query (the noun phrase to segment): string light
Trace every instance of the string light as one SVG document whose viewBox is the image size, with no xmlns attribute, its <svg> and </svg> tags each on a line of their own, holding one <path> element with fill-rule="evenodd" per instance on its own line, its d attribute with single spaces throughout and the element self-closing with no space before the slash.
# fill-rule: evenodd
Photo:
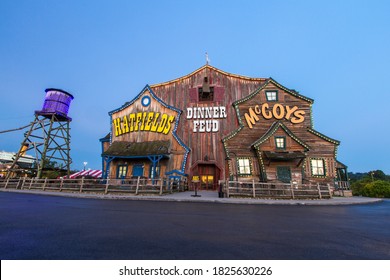
<svg viewBox="0 0 390 280">
<path fill-rule="evenodd" d="M 179 145 L 185 149 L 185 152 L 183 160 L 179 174 L 185 174 L 185 168 L 187 161 L 188 155 L 190 151 L 190 148 L 184 144 L 184 142 L 179 138 L 177 134 L 177 130 L 182 112 L 181 110 L 166 103 L 159 98 L 154 92 L 148 84 L 143 89 L 134 99 L 129 102 L 126 102 L 125 104 L 118 108 L 109 112 L 110 118 L 110 146 L 112 143 L 112 118 L 113 114 L 121 111 L 132 105 L 139 100 L 144 96 L 145 92 L 149 92 L 153 99 L 157 101 L 161 105 L 167 108 L 176 112 L 177 114 L 174 127 L 172 131 L 173 138 L 179 143 Z"/>
</svg>

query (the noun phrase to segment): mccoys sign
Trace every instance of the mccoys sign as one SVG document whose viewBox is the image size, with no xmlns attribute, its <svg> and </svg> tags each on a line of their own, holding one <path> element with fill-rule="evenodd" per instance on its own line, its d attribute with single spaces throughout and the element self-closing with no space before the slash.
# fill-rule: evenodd
<svg viewBox="0 0 390 280">
<path fill-rule="evenodd" d="M 285 119 L 289 121 L 294 124 L 298 124 L 303 122 L 304 120 L 305 111 L 300 109 L 296 106 L 291 106 L 279 104 L 275 104 L 272 108 L 268 103 L 262 103 L 264 104 L 254 106 L 249 108 L 248 113 L 245 113 L 244 116 L 249 128 L 253 128 L 253 125 L 260 120 L 260 115 L 265 119 L 270 119 L 274 118 L 278 120 Z"/>
</svg>

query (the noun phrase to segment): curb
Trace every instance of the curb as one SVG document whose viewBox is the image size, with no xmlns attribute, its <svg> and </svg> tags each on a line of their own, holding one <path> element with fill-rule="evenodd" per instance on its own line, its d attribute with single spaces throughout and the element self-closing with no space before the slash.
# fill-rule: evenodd
<svg viewBox="0 0 390 280">
<path fill-rule="evenodd" d="M 220 198 L 206 197 L 194 198 L 190 196 L 190 192 L 186 192 L 190 197 L 173 197 L 176 194 L 160 196 L 140 196 L 128 195 L 124 196 L 118 195 L 84 194 L 76 193 L 65 193 L 44 191 L 39 191 L 8 189 L 0 189 L 1 192 L 21 193 L 26 194 L 42 195 L 66 197 L 85 199 L 118 200 L 141 201 L 157 201 L 172 202 L 195 203 L 210 203 L 233 204 L 262 205 L 289 205 L 312 206 L 325 206 L 348 205 L 354 205 L 376 203 L 384 201 L 380 198 L 356 197 L 334 197 L 330 199 L 306 200 L 292 200 L 270 199 L 259 199 L 237 198 Z"/>
</svg>

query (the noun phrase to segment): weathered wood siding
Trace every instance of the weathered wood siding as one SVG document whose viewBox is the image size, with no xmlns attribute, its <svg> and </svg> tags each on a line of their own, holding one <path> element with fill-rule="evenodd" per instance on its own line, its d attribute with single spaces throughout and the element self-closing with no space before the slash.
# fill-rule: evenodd
<svg viewBox="0 0 390 280">
<path fill-rule="evenodd" d="M 127 106 L 122 106 L 123 108 L 112 113 L 112 129 L 111 133 L 112 137 L 112 142 L 118 141 L 137 142 L 147 142 L 161 140 L 169 140 L 171 144 L 170 148 L 168 152 L 172 155 L 170 160 L 163 160 L 160 162 L 161 168 L 160 175 L 166 174 L 165 172 L 173 170 L 181 170 L 186 152 L 185 148 L 174 138 L 172 133 L 176 125 L 179 115 L 177 112 L 163 105 L 155 99 L 147 89 L 143 94 L 139 96 L 137 100 Z M 138 124 L 138 128 L 136 130 L 133 123 L 133 131 L 129 131 L 132 130 L 130 120 L 128 123 L 129 129 L 125 132 L 125 126 L 123 123 L 123 119 L 126 115 L 127 119 L 131 114 L 145 113 L 148 114 L 152 112 L 155 112 L 156 123 L 161 120 L 163 113 L 170 117 L 174 117 L 173 121 L 170 124 L 168 133 L 159 132 L 155 132 L 141 128 L 141 124 Z M 132 164 L 128 168 L 127 175 L 131 177 L 132 171 L 132 165 L 136 164 L 144 164 L 144 175 L 149 176 L 151 162 L 146 159 L 142 160 L 132 160 Z M 110 174 L 116 174 L 117 166 L 121 164 L 128 165 L 130 160 L 122 159 L 124 160 L 116 160 L 111 166 Z M 145 107 L 141 103 L 142 97 L 148 96 L 152 99 L 150 105 Z M 114 123 L 118 118 L 121 119 L 121 123 L 120 128 L 121 134 L 118 133 L 118 125 Z M 142 121 L 144 128 L 147 121 Z"/>
<path fill-rule="evenodd" d="M 252 92 L 264 83 L 265 79 L 250 78 L 229 74 L 210 66 L 205 66 L 189 75 L 170 82 L 150 86 L 156 95 L 167 103 L 183 111 L 177 132 L 179 137 L 190 147 L 191 151 L 187 162 L 186 173 L 192 174 L 191 167 L 200 163 L 215 163 L 220 170 L 220 179 L 224 179 L 225 169 L 225 162 L 226 154 L 222 143 L 222 139 L 239 126 L 236 113 L 232 105 L 233 102 L 247 95 Z M 226 107 L 226 118 L 219 118 L 219 132 L 193 132 L 193 123 L 194 119 L 187 119 L 187 108 L 194 107 L 214 107 L 221 106 Z M 201 102 L 196 102 L 198 88 L 203 86 L 204 77 L 208 77 L 208 80 L 211 87 L 218 88 L 213 101 Z"/>
</svg>

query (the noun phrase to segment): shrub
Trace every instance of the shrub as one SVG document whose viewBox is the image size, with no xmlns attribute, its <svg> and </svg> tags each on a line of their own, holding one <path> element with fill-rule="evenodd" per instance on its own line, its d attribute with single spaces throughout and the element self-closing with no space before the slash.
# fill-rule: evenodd
<svg viewBox="0 0 390 280">
<path fill-rule="evenodd" d="M 386 181 L 378 180 L 364 184 L 361 188 L 361 185 L 357 185 L 356 187 L 359 188 L 360 194 L 364 196 L 370 197 L 389 198 L 390 198 L 390 182 Z M 356 182 L 356 184 L 358 183 L 360 182 Z"/>
<path fill-rule="evenodd" d="M 372 180 L 368 178 L 364 178 L 362 179 L 361 179 L 352 183 L 351 185 L 351 189 L 354 196 L 358 196 L 365 195 L 362 192 L 362 191 L 367 184 L 371 182 L 372 182 Z"/>
</svg>

